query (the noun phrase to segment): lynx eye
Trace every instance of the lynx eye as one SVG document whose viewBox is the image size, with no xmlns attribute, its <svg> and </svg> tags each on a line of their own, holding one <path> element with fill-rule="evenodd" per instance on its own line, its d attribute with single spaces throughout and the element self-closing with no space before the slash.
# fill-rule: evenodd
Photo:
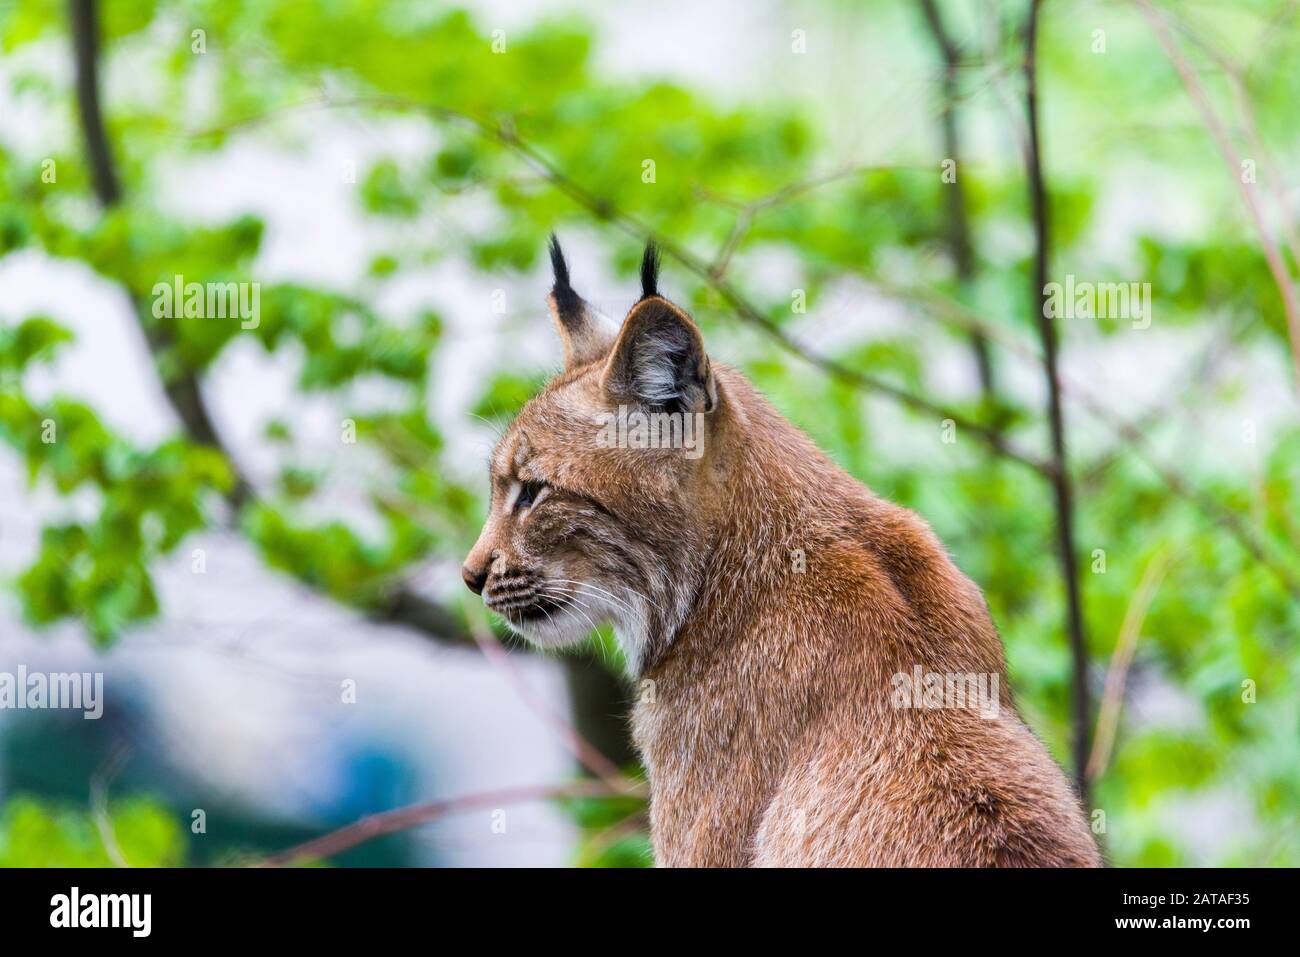
<svg viewBox="0 0 1300 957">
<path fill-rule="evenodd" d="M 531 507 L 541 494 L 544 487 L 543 483 L 534 481 L 525 481 L 520 483 L 520 491 L 514 503 L 515 510 Z"/>
</svg>

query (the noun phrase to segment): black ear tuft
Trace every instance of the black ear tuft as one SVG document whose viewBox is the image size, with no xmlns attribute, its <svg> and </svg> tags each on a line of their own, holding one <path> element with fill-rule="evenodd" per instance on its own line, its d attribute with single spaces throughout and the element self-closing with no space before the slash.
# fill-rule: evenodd
<svg viewBox="0 0 1300 957">
<path fill-rule="evenodd" d="M 660 264 L 660 251 L 653 239 L 648 241 L 644 252 L 640 270 L 643 300 L 651 297 L 658 296 L 657 281 Z"/>
<path fill-rule="evenodd" d="M 552 232 L 549 238 L 548 249 L 554 276 L 553 286 L 548 296 L 549 312 L 563 345 L 566 370 L 594 361 L 607 355 L 616 337 L 617 329 L 589 305 L 571 286 L 568 266 L 556 237 Z"/>
<path fill-rule="evenodd" d="M 556 287 L 569 287 L 570 283 L 568 268 L 556 235 L 553 231 L 549 236 L 548 247 L 554 274 L 555 283 Z"/>
<path fill-rule="evenodd" d="M 555 234 L 551 233 L 548 246 L 553 269 L 554 281 L 552 291 L 558 313 L 566 322 L 580 313 L 581 298 L 572 288 L 566 261 Z"/>
</svg>

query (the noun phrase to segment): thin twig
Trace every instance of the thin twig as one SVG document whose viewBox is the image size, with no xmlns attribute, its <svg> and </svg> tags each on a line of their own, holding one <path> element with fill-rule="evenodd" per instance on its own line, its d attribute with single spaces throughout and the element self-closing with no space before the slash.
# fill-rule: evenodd
<svg viewBox="0 0 1300 957">
<path fill-rule="evenodd" d="M 1086 808 L 1088 800 L 1088 782 L 1086 772 L 1090 721 L 1086 637 L 1084 628 L 1081 591 L 1075 551 L 1072 479 L 1068 470 L 1064 422 L 1058 368 L 1058 338 L 1054 319 L 1048 315 L 1046 294 L 1050 239 L 1047 196 L 1042 164 L 1037 95 L 1037 39 L 1041 0 L 1032 0 L 1026 25 L 1025 100 L 1028 132 L 1027 171 L 1035 240 L 1033 287 L 1029 301 L 1038 307 L 1036 318 L 1043 355 L 1054 471 L 1051 479 L 1056 515 L 1057 547 L 1067 606 L 1067 636 L 1072 658 L 1075 782 Z"/>
<path fill-rule="evenodd" d="M 231 525 L 238 525 L 239 516 L 257 501 L 252 483 L 221 436 L 203 394 L 198 375 L 181 366 L 172 375 L 163 375 L 162 370 L 175 364 L 170 361 L 174 346 L 169 331 L 161 324 L 149 327 L 143 318 L 149 311 L 142 296 L 128 289 L 132 313 L 145 340 L 166 397 L 190 440 L 219 452 L 234 473 L 234 481 L 226 496 L 231 512 Z M 98 89 L 98 38 L 95 0 L 72 0 L 70 11 L 78 90 L 78 116 L 92 166 L 95 195 L 103 209 L 112 209 L 120 203 L 122 194 L 103 120 Z M 368 604 L 365 610 L 377 620 L 412 628 L 430 638 L 450 646 L 467 647 L 471 638 L 451 611 L 400 584 Z"/>
<path fill-rule="evenodd" d="M 403 98 L 385 96 L 329 101 L 313 100 L 299 105 L 304 108 L 333 109 L 368 107 L 424 113 L 438 120 L 464 126 L 518 154 L 546 179 L 585 209 L 641 240 L 654 238 L 664 251 L 718 292 L 740 319 L 758 327 L 788 352 L 861 391 L 876 391 L 913 410 L 952 419 L 957 426 L 968 429 L 996 452 L 1051 479 L 1055 471 L 1055 463 L 1011 446 L 994 430 L 927 399 L 822 356 L 803 346 L 774 324 L 724 279 L 711 275 L 712 264 L 705 263 L 633 217 L 588 192 L 507 129 L 452 110 Z M 1269 567 L 1291 593 L 1300 597 L 1300 580 L 1292 571 L 1268 558 L 1268 549 L 1234 512 L 1202 493 L 1152 453 L 1145 440 L 1088 395 L 1082 387 L 1061 376 L 1058 381 L 1063 392 L 1083 397 L 1086 405 L 1124 439 L 1135 442 L 1135 452 L 1175 494 L 1187 500 L 1236 537 L 1252 556 Z M 945 307 L 952 316 L 1025 356 L 1043 362 L 1041 355 L 1006 336 L 999 328 L 978 318 L 954 302 Z M 192 137 L 203 137 L 254 126 L 284 112 L 277 110 L 188 134 Z M 1030 150 L 1023 119 L 1016 113 L 1016 133 L 1028 163 Z"/>
<path fill-rule="evenodd" d="M 146 309 L 138 296 L 133 301 L 135 318 L 145 336 L 155 369 L 163 380 L 165 394 L 190 438 L 219 452 L 235 472 L 235 484 L 227 496 L 231 525 L 238 525 L 239 518 L 256 501 L 252 482 L 241 472 L 229 447 L 224 443 L 207 408 L 196 372 L 183 368 L 172 378 L 161 375 L 172 344 L 163 325 L 150 330 L 145 324 Z M 105 210 L 114 207 L 121 200 L 109 145 L 98 104 L 96 69 L 98 57 L 94 0 L 78 0 L 73 9 L 77 76 L 86 78 L 84 96 L 79 99 L 79 115 L 94 163 L 103 165 L 109 175 L 97 181 L 97 197 Z M 472 636 L 451 611 L 401 583 L 394 583 L 378 594 L 367 595 L 363 610 L 378 622 L 406 626 L 451 647 L 468 647 Z M 627 738 L 626 728 L 615 715 L 617 698 L 613 682 L 586 682 L 587 694 L 608 695 L 596 708 L 578 708 L 580 720 L 601 722 L 595 729 L 608 738 Z M 576 729 L 569 729 L 567 740 L 605 776 L 613 766 Z M 600 664 L 567 657 L 563 664 L 571 683 L 578 668 L 602 668 Z"/>
<path fill-rule="evenodd" d="M 456 798 L 423 802 L 366 816 L 349 825 L 262 859 L 258 864 L 264 867 L 282 867 L 305 861 L 327 859 L 373 839 L 417 827 L 452 814 L 527 802 L 563 799 L 642 796 L 615 789 L 598 780 L 583 780 L 560 785 L 513 787 Z"/>
<path fill-rule="evenodd" d="M 1087 763 L 1087 776 L 1089 781 L 1096 781 L 1108 766 L 1115 738 L 1127 680 L 1139 637 L 1152 601 L 1172 561 L 1172 550 L 1165 547 L 1160 549 L 1148 563 L 1138 586 L 1127 608 L 1107 674 L 1091 754 Z"/>
<path fill-rule="evenodd" d="M 920 0 L 920 6 L 930 32 L 943 60 L 943 102 L 940 116 L 945 160 L 953 162 L 953 179 L 949 182 L 941 182 L 948 210 L 948 244 L 958 283 L 967 289 L 975 278 L 975 252 L 966 205 L 964 182 L 965 175 L 958 116 L 958 77 L 962 55 L 961 48 L 951 39 L 935 0 Z M 969 336 L 982 393 L 988 407 L 992 409 L 997 399 L 989 344 L 982 331 L 970 330 Z"/>
<path fill-rule="evenodd" d="M 1286 318 L 1297 382 L 1300 388 L 1300 308 L 1297 304 L 1294 285 L 1274 238 L 1251 191 L 1241 176 L 1241 161 L 1209 98 L 1195 70 L 1188 61 L 1160 15 L 1148 0 L 1134 0 L 1180 77 L 1220 152 L 1256 228 L 1267 264 L 1280 293 Z"/>
<path fill-rule="evenodd" d="M 1174 21 L 1179 30 L 1211 58 L 1223 71 L 1229 82 L 1238 113 L 1251 148 L 1258 157 L 1279 212 L 1279 220 L 1294 263 L 1300 263 L 1300 235 L 1297 231 L 1294 213 L 1285 184 L 1263 141 L 1251 102 L 1244 72 L 1240 67 L 1188 24 L 1184 18 L 1178 17 L 1171 11 L 1165 11 Z"/>
<path fill-rule="evenodd" d="M 478 620 L 472 620 L 470 629 L 475 641 L 489 662 L 509 680 L 517 694 L 533 712 L 553 729 L 578 761 L 589 771 L 597 776 L 613 791 L 626 790 L 634 786 L 610 760 L 586 740 L 569 721 L 549 707 L 534 691 L 515 666 L 507 652 L 488 627 Z"/>
<path fill-rule="evenodd" d="M 1219 330 L 1186 368 L 1170 377 L 1170 382 L 1184 382 L 1188 384 L 1186 390 L 1159 399 L 1126 422 L 1126 430 L 1145 434 L 1149 427 L 1169 420 L 1179 412 L 1193 411 L 1192 399 L 1205 398 L 1217 381 L 1232 338 L 1232 330 L 1225 322 Z M 1110 449 L 1097 455 L 1087 466 L 1079 469 L 1079 486 L 1086 489 L 1099 483 L 1112 466 L 1131 450 L 1128 440 L 1118 439 Z"/>
<path fill-rule="evenodd" d="M 93 775 L 90 784 L 90 801 L 92 816 L 107 854 L 115 867 L 120 868 L 130 867 L 120 847 L 112 821 L 108 801 L 108 789 L 129 754 L 129 746 L 121 744 L 113 750 L 105 761 Z"/>
<path fill-rule="evenodd" d="M 646 830 L 649 822 L 646 808 L 642 806 L 634 809 L 614 822 L 591 836 L 587 841 L 584 848 L 584 856 L 590 859 L 603 854 L 620 841 L 629 836 Z"/>
<path fill-rule="evenodd" d="M 652 238 L 666 255 L 679 263 L 717 293 L 737 318 L 756 328 L 788 352 L 859 391 L 878 393 L 911 410 L 953 422 L 960 429 L 973 435 L 998 454 L 1044 475 L 1051 475 L 1054 467 L 1050 461 L 1018 448 L 995 429 L 949 407 L 816 352 L 798 342 L 743 295 L 725 277 L 715 276 L 711 265 L 603 197 L 595 195 L 557 167 L 536 148 L 519 138 L 508 126 L 492 123 L 453 109 L 394 96 L 368 96 L 330 102 L 331 108 L 381 108 L 406 112 L 421 112 L 438 120 L 466 127 L 517 155 L 565 195 L 587 211 L 642 242 Z M 230 130 L 253 125 L 272 114 L 245 118 L 189 135 L 197 137 L 222 134 Z"/>
<path fill-rule="evenodd" d="M 1125 448 L 1148 467 L 1173 495 L 1190 503 L 1210 521 L 1229 533 L 1261 565 L 1270 571 L 1278 581 L 1296 600 L 1300 602 L 1300 577 L 1236 511 L 1200 489 L 1156 454 L 1137 423 L 1126 421 L 1097 396 L 1093 388 L 1076 378 L 1059 371 L 1058 378 L 1063 396 L 1077 403 L 1110 431 Z M 1007 334 L 1002 327 L 989 323 L 957 302 L 929 291 L 912 289 L 873 276 L 870 281 L 891 296 L 919 301 L 934 311 L 921 311 L 919 315 L 965 328 L 981 328 L 989 338 L 1014 354 L 1040 365 L 1044 362 L 1041 352 Z"/>
<path fill-rule="evenodd" d="M 737 210 L 737 218 L 710 267 L 710 274 L 717 280 L 724 276 L 737 249 L 748 233 L 759 213 L 792 201 L 804 194 L 864 173 L 905 169 L 917 169 L 917 167 L 882 164 L 851 163 L 826 173 L 815 175 L 781 187 L 752 201 L 741 201 L 722 196 L 703 186 L 697 186 L 696 190 L 702 197 Z"/>
</svg>

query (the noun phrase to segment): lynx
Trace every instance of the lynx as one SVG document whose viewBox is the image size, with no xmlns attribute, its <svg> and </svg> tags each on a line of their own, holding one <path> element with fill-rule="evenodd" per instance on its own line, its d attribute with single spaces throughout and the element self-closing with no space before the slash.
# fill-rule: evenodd
<svg viewBox="0 0 1300 957">
<path fill-rule="evenodd" d="M 878 497 L 827 458 L 737 371 L 710 359 L 696 323 L 658 291 L 659 256 L 652 243 L 641 267 L 642 295 L 617 327 L 574 292 L 563 253 L 552 236 L 550 313 L 563 347 L 565 369 L 522 409 L 492 453 L 490 514 L 463 567 L 464 582 L 515 630 L 539 646 L 558 647 L 583 641 L 594 624 L 611 623 L 638 687 L 654 689 L 635 703 L 631 729 L 649 776 L 651 833 L 656 863 L 662 866 L 1096 866 L 1101 859 L 1075 795 L 1060 768 L 1016 713 L 1008 688 L 1002 644 L 979 588 L 957 569 L 923 519 Z M 699 455 L 669 442 L 601 442 L 619 408 L 655 415 L 700 417 Z M 930 701 L 928 675 L 990 689 L 996 700 L 947 705 L 942 693 Z"/>
</svg>

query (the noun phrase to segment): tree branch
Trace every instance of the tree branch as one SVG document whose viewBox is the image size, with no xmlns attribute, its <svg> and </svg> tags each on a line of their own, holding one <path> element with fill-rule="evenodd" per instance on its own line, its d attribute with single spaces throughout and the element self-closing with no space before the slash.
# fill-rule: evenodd
<svg viewBox="0 0 1300 957">
<path fill-rule="evenodd" d="M 1236 511 L 1197 487 L 1155 453 L 1141 429 L 1141 422 L 1129 422 L 1112 410 L 1078 379 L 1061 373 L 1058 379 L 1063 397 L 1075 401 L 1114 434 L 1125 452 L 1132 453 L 1149 468 L 1173 495 L 1188 502 L 1210 521 L 1231 535 L 1258 562 L 1270 571 L 1286 591 L 1300 602 L 1300 577 Z M 1011 337 L 1001 328 L 968 311 L 961 304 L 926 290 L 914 290 L 879 277 L 872 277 L 870 281 L 883 291 L 898 298 L 920 301 L 934 311 L 920 311 L 922 317 L 967 328 L 981 329 L 989 340 L 1028 361 L 1041 365 L 1045 362 L 1041 352 Z M 1204 365 L 1182 377 L 1195 382 L 1209 382 L 1212 375 L 1210 367 Z M 1087 475 L 1092 476 L 1101 463 L 1089 468 Z M 1116 453 L 1113 449 L 1108 455 L 1113 458 Z"/>
<path fill-rule="evenodd" d="M 652 237 L 669 256 L 677 259 L 714 289 L 722 293 L 740 319 L 760 326 L 787 351 L 864 392 L 877 390 L 904 406 L 952 419 L 959 426 L 971 429 L 980 439 L 1011 460 L 1019 462 L 1051 480 L 1055 470 L 1055 463 L 1004 444 L 996 431 L 916 395 L 811 352 L 785 334 L 714 271 L 717 263 L 704 263 L 668 239 L 606 201 L 592 195 L 508 130 L 447 108 L 391 96 L 367 97 L 340 100 L 312 99 L 189 134 L 194 138 L 250 127 L 297 109 L 337 109 L 366 107 L 423 113 L 438 121 L 462 126 L 519 154 L 543 180 L 562 190 L 583 208 L 642 241 Z M 1141 434 L 1115 416 L 1080 385 L 1057 376 L 1062 393 L 1076 398 L 1121 438 L 1134 443 L 1134 450 L 1175 495 L 1185 499 L 1234 536 L 1250 554 L 1267 566 L 1290 593 L 1300 598 L 1300 580 L 1292 571 L 1269 556 L 1267 547 L 1233 512 L 1212 497 L 1201 492 L 1152 453 Z M 1041 353 L 1008 337 L 1005 332 L 955 302 L 926 295 L 926 301 L 942 312 L 944 321 L 952 321 L 1036 363 L 1044 363 Z M 843 170 L 780 190 L 774 196 L 793 190 L 802 191 L 841 178 Z M 877 276 L 870 281 L 893 295 L 914 298 L 919 294 Z M 1013 117 L 1027 168 L 1030 164 L 1028 135 L 1018 112 Z"/>
<path fill-rule="evenodd" d="M 308 100 L 300 105 L 305 108 L 347 108 L 364 107 L 423 113 L 439 121 L 461 125 L 513 152 L 561 192 L 597 218 L 606 221 L 641 242 L 652 238 L 667 256 L 676 260 L 720 296 L 736 317 L 759 330 L 786 351 L 859 391 L 879 394 L 917 412 L 943 419 L 951 419 L 957 427 L 974 435 L 996 453 L 1048 477 L 1053 472 L 1054 463 L 1019 448 L 993 428 L 940 403 L 819 354 L 798 342 L 735 288 L 727 279 L 715 273 L 715 265 L 703 260 L 606 199 L 593 194 L 508 128 L 452 109 L 394 96 L 363 96 L 339 101 Z M 199 138 L 248 126 L 285 111 L 279 110 L 191 134 Z"/>
<path fill-rule="evenodd" d="M 1106 678 L 1092 751 L 1087 764 L 1087 776 L 1090 782 L 1097 780 L 1109 764 L 1122 707 L 1127 679 L 1144 622 L 1156 592 L 1172 560 L 1172 553 L 1168 547 L 1159 550 L 1146 566 L 1141 580 L 1126 610 Z"/>
<path fill-rule="evenodd" d="M 1025 31 L 1026 58 L 1024 68 L 1026 113 L 1028 132 L 1026 155 L 1030 202 L 1034 225 L 1035 249 L 1032 292 L 1029 301 L 1038 305 L 1036 320 L 1043 354 L 1054 470 L 1051 479 L 1056 514 L 1057 548 L 1067 601 L 1067 633 L 1072 656 L 1075 783 L 1084 806 L 1088 806 L 1088 780 L 1086 769 L 1089 750 L 1090 709 L 1087 676 L 1088 661 L 1073 526 L 1073 489 L 1068 467 L 1058 365 L 1058 340 L 1054 319 L 1048 315 L 1046 290 L 1050 247 L 1047 197 L 1042 165 L 1038 107 L 1037 68 L 1037 39 L 1041 0 L 1031 0 Z"/>
<path fill-rule="evenodd" d="M 96 194 L 105 207 L 114 206 L 120 197 L 120 188 L 102 119 L 99 97 L 97 46 L 98 48 L 98 20 L 95 0 L 70 0 L 69 11 L 75 58 L 75 83 L 78 106 Z"/>
<path fill-rule="evenodd" d="M 1265 259 L 1280 294 L 1286 319 L 1297 383 L 1300 387 L 1300 306 L 1297 302 L 1293 282 L 1276 242 L 1250 189 L 1241 176 L 1242 165 L 1229 136 L 1219 119 L 1196 72 L 1183 54 L 1160 15 L 1148 0 L 1134 0 L 1181 79 L 1219 150 L 1259 235 Z"/>
<path fill-rule="evenodd" d="M 512 685 L 516 693 L 533 711 L 560 736 L 566 747 L 583 767 L 615 790 L 624 786 L 622 772 L 612 761 L 588 742 L 565 718 L 557 714 L 536 694 L 514 665 L 504 648 L 489 629 L 476 623 L 472 628 L 473 636 L 488 661 L 502 673 Z"/>
<path fill-rule="evenodd" d="M 340 100 L 316 98 L 189 134 L 197 138 L 249 127 L 296 109 L 340 109 L 365 107 L 423 113 L 436 121 L 463 126 L 517 154 L 546 180 L 586 210 L 642 241 L 653 238 L 660 247 L 722 296 L 740 320 L 754 324 L 786 350 L 861 391 L 876 392 L 917 411 L 952 419 L 959 427 L 966 428 L 1004 457 L 1017 461 L 1053 481 L 1057 463 L 1025 452 L 1006 442 L 995 429 L 973 421 L 934 402 L 819 355 L 796 342 L 739 293 L 716 270 L 717 262 L 704 262 L 611 203 L 592 194 L 508 129 L 441 106 L 390 96 L 370 96 Z M 1143 437 L 1087 395 L 1076 383 L 1067 390 L 1065 380 L 1057 373 L 1058 389 L 1076 396 L 1122 438 L 1134 443 L 1134 451 L 1147 463 L 1174 494 L 1184 498 L 1233 535 L 1258 560 L 1267 565 L 1291 594 L 1300 596 L 1300 579 L 1288 568 L 1269 558 L 1267 546 L 1229 509 L 1196 488 L 1152 454 Z M 1026 346 L 1009 341 L 1002 331 L 953 303 L 940 305 L 967 329 L 1042 364 L 1045 357 Z M 1018 112 L 1012 116 L 1027 168 L 1032 167 L 1031 146 L 1024 120 Z M 802 191 L 842 177 L 842 170 L 785 189 Z M 879 278 L 875 284 L 899 294 L 898 288 Z M 1041 284 L 1032 295 L 1041 304 Z"/>
<path fill-rule="evenodd" d="M 563 664 L 571 691 L 581 690 L 588 698 L 571 695 L 575 725 L 565 733 L 583 760 L 603 773 L 615 767 L 605 753 L 588 742 L 593 737 L 607 747 L 611 740 L 620 744 L 608 752 L 620 763 L 634 756 L 622 715 L 623 694 L 616 679 L 597 660 L 566 655 Z M 220 453 L 234 472 L 236 481 L 226 496 L 234 520 L 256 502 L 255 489 L 223 441 L 208 408 L 196 373 L 184 368 L 168 379 L 162 371 L 169 365 L 163 359 L 173 346 L 169 331 L 161 324 L 151 327 L 142 318 L 149 312 L 143 298 L 132 294 L 131 305 L 169 403 L 190 439 Z M 95 194 L 105 210 L 116 207 L 122 197 L 100 108 L 97 73 L 98 43 L 95 0 L 72 0 L 71 16 L 78 91 L 78 114 L 94 170 Z M 447 608 L 398 583 L 363 608 L 376 622 L 407 627 L 447 647 L 474 648 L 477 638 Z M 583 670 L 599 669 L 601 676 L 578 677 Z"/>
<path fill-rule="evenodd" d="M 746 298 L 725 278 L 715 274 L 712 266 L 611 203 L 591 193 L 552 164 L 534 148 L 520 140 L 511 131 L 470 120 L 534 165 L 564 193 L 594 214 L 611 222 L 640 241 L 653 239 L 665 254 L 676 260 L 721 296 L 737 317 L 758 329 L 788 352 L 858 390 L 877 393 L 915 411 L 953 421 L 960 429 L 971 432 L 996 453 L 1046 475 L 1052 472 L 1054 464 L 1015 447 L 995 429 L 913 392 L 819 354 L 798 342 Z"/>
<path fill-rule="evenodd" d="M 962 151 L 957 113 L 958 93 L 958 73 L 961 63 L 961 50 L 953 41 L 945 26 L 935 0 L 920 0 L 920 6 L 932 37 L 943 61 L 943 102 L 940 116 L 945 158 L 954 162 L 955 176 L 951 183 L 943 183 L 948 212 L 948 246 L 953 260 L 958 283 L 965 288 L 974 279 L 975 269 L 974 246 L 967 213 L 961 157 Z M 996 391 L 989 343 L 981 331 L 972 328 L 969 335 L 983 396 L 990 409 L 996 401 Z"/>
<path fill-rule="evenodd" d="M 484 809 L 493 809 L 506 805 L 532 801 L 577 798 L 642 796 L 637 792 L 615 789 L 600 780 L 584 780 L 560 785 L 515 787 L 450 799 L 424 802 L 366 816 L 348 826 L 262 859 L 260 867 L 281 867 L 304 861 L 326 859 L 373 839 L 413 828 L 452 814 Z"/>
<path fill-rule="evenodd" d="M 169 377 L 161 372 L 168 365 L 163 360 L 174 345 L 168 330 L 160 324 L 151 327 L 141 319 L 149 311 L 143 298 L 131 293 L 131 307 L 161 381 L 168 402 L 190 440 L 219 452 L 234 471 L 235 481 L 226 497 L 235 519 L 256 501 L 252 483 L 240 468 L 230 449 L 223 442 L 202 392 L 198 377 L 186 368 Z M 70 0 L 70 18 L 76 67 L 78 115 L 93 173 L 94 192 L 103 209 L 113 209 L 121 202 L 122 194 L 103 120 L 98 88 L 98 53 L 97 12 L 95 0 Z M 401 585 L 366 610 L 379 621 L 409 627 L 443 644 L 473 648 L 472 636 L 449 610 Z"/>
<path fill-rule="evenodd" d="M 1259 164 L 1264 170 L 1273 199 L 1280 211 L 1280 224 L 1294 263 L 1300 263 L 1300 234 L 1297 230 L 1294 213 L 1285 182 L 1264 143 L 1249 96 L 1245 71 L 1192 28 L 1185 20 L 1174 15 L 1172 11 L 1165 11 L 1180 31 L 1219 66 L 1228 80 L 1236 106 L 1249 146 L 1259 158 Z"/>
</svg>

